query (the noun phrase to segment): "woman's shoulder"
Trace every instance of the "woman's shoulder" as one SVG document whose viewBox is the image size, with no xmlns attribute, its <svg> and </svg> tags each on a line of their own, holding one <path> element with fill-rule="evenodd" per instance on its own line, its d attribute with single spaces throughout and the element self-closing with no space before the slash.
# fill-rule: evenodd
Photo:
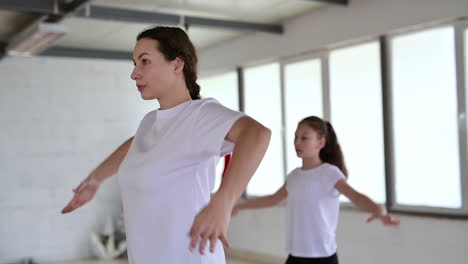
<svg viewBox="0 0 468 264">
<path fill-rule="evenodd" d="M 213 98 L 207 97 L 209 98 L 204 98 L 196 100 L 192 100 L 194 101 L 194 105 L 203 106 L 212 106 L 210 105 L 218 106 L 222 106 L 222 104 L 217 100 Z"/>
<path fill-rule="evenodd" d="M 144 115 L 141 122 L 147 121 L 148 120 L 152 118 L 154 118 L 155 114 L 156 116 L 157 110 L 153 110 L 149 112 Z"/>
<path fill-rule="evenodd" d="M 199 99 L 191 100 L 186 109 L 187 110 L 193 113 L 194 112 L 198 110 L 203 111 L 210 111 L 210 109 L 215 108 L 222 107 L 222 104 L 217 101 L 216 99 L 212 98 L 201 98 L 203 99 Z"/>
<path fill-rule="evenodd" d="M 201 114 L 201 118 L 217 116 L 225 116 L 229 117 L 230 116 L 242 115 L 244 114 L 238 111 L 234 110 L 233 110 L 225 106 L 217 100 L 213 98 L 202 98 L 204 99 L 193 100 L 196 102 L 193 102 L 191 111 Z"/>
</svg>

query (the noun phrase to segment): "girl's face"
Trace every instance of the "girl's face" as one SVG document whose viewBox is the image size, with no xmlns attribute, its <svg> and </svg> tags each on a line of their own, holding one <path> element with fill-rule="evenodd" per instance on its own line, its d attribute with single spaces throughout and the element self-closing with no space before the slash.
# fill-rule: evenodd
<svg viewBox="0 0 468 264">
<path fill-rule="evenodd" d="M 296 151 L 298 157 L 303 158 L 318 158 L 320 151 L 325 145 L 325 137 L 320 137 L 318 133 L 311 127 L 305 124 L 299 124 L 296 130 L 295 134 L 294 143 Z"/>
<path fill-rule="evenodd" d="M 135 80 L 138 90 L 141 94 L 142 98 L 146 100 L 159 99 L 169 93 L 175 85 L 177 77 L 176 71 L 178 70 L 178 66 L 179 60 L 167 61 L 162 53 L 157 48 L 159 44 L 157 40 L 144 38 L 137 41 L 133 53 L 134 68 L 130 78 Z"/>
</svg>

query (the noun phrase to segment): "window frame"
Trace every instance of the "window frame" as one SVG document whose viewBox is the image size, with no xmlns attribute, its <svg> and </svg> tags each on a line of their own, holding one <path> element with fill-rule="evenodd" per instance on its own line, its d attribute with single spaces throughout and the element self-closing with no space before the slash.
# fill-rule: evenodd
<svg viewBox="0 0 468 264">
<path fill-rule="evenodd" d="M 468 20 L 462 21 L 446 23 L 437 23 L 425 26 L 420 26 L 409 29 L 383 35 L 380 39 L 381 46 L 383 95 L 384 99 L 384 129 L 386 169 L 387 208 L 390 212 L 424 216 L 457 218 L 468 219 L 468 181 L 467 156 L 465 108 L 466 100 L 465 93 L 466 87 L 464 66 L 465 68 L 464 47 L 464 29 L 468 30 Z M 460 160 L 460 169 L 461 193 L 462 207 L 458 209 L 433 206 L 420 206 L 397 204 L 396 199 L 394 144 L 392 106 L 392 96 L 393 86 L 391 78 L 392 74 L 392 51 L 391 40 L 397 37 L 442 27 L 453 26 L 455 35 L 455 56 L 457 105 L 458 135 L 458 152 Z"/>
</svg>

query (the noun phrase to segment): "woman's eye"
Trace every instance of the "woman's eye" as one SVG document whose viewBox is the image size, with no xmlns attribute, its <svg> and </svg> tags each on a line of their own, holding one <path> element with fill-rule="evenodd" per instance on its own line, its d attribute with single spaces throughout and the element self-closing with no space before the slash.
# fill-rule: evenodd
<svg viewBox="0 0 468 264">
<path fill-rule="evenodd" d="M 145 59 L 143 59 L 142 62 L 144 64 L 148 64 L 149 62 L 149 60 Z"/>
</svg>

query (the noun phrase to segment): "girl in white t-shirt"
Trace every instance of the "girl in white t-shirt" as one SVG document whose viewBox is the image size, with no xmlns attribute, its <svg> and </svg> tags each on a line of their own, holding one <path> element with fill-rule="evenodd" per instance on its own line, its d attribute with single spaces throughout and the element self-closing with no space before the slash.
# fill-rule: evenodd
<svg viewBox="0 0 468 264">
<path fill-rule="evenodd" d="M 117 173 L 122 196 L 127 239 L 129 262 L 133 264 L 174 263 L 225 264 L 224 252 L 221 243 L 229 247 L 226 235 L 232 209 L 263 157 L 268 145 L 271 132 L 252 118 L 226 108 L 213 99 L 200 99 L 200 88 L 196 82 L 197 57 L 193 46 L 186 33 L 181 28 L 167 27 L 156 27 L 144 31 L 138 35 L 133 54 L 134 67 L 131 77 L 136 83 L 136 87 L 144 100 L 158 99 L 160 108 L 149 113 L 144 117 L 135 135 L 125 142 L 87 177 L 74 191 L 74 196 L 61 213 L 68 213 L 88 202 L 93 198 L 103 180 Z M 232 159 L 216 194 L 210 200 L 210 193 L 214 186 L 215 168 L 220 157 L 232 151 Z M 207 246 L 211 253 L 205 254 Z"/>
<path fill-rule="evenodd" d="M 272 207 L 287 198 L 287 245 L 290 254 L 285 264 L 309 263 L 338 264 L 335 236 L 340 206 L 339 195 L 342 194 L 349 198 L 358 208 L 373 213 L 366 221 L 381 220 L 384 225 L 398 226 L 399 222 L 387 214 L 385 207 L 378 205 L 366 196 L 353 189 L 346 181 L 347 171 L 341 149 L 333 128 L 330 123 L 312 115 L 299 122 L 295 135 L 294 143 L 297 155 L 302 159 L 302 167 L 294 169 L 288 176 L 285 184 L 275 194 L 241 202 L 236 205 L 233 210 L 233 216 L 241 209 Z"/>
</svg>

